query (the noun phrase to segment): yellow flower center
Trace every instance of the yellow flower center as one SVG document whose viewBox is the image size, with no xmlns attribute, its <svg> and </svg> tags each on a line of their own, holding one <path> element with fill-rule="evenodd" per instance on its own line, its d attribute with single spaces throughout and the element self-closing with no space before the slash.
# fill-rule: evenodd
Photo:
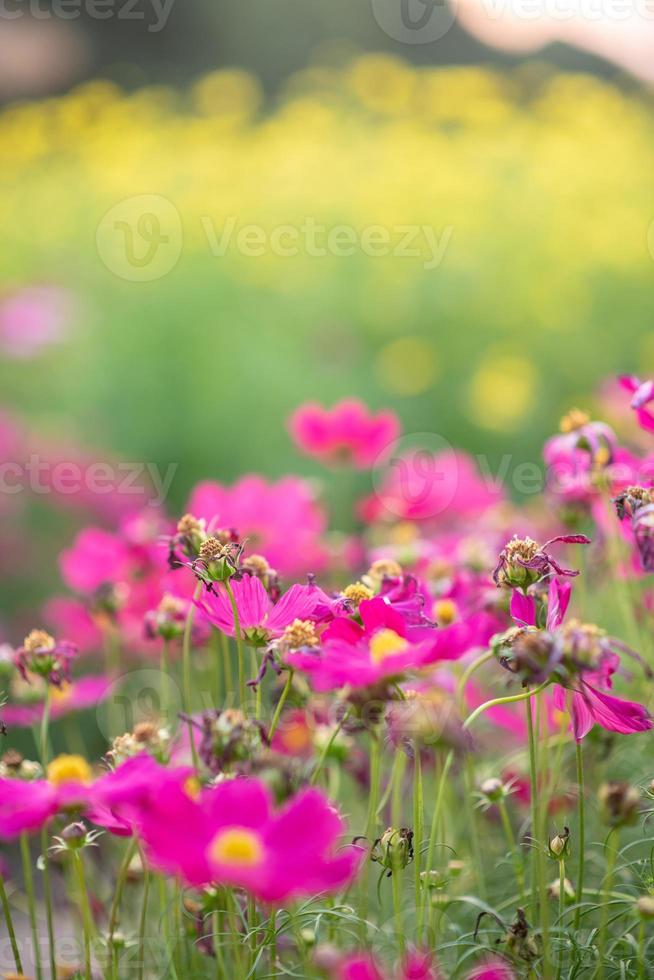
<svg viewBox="0 0 654 980">
<path fill-rule="evenodd" d="M 52 687 L 50 691 L 50 697 L 53 702 L 64 703 L 71 698 L 72 690 L 72 684 L 65 682 L 59 687 Z"/>
<path fill-rule="evenodd" d="M 259 835 L 250 829 L 242 827 L 232 827 L 219 832 L 210 844 L 209 851 L 211 859 L 218 863 L 236 868 L 254 867 L 263 860 L 263 847 Z"/>
<path fill-rule="evenodd" d="M 435 620 L 439 625 L 444 626 L 452 624 L 457 618 L 457 607 L 454 601 L 450 599 L 442 599 L 435 602 L 433 608 L 433 615 Z"/>
<path fill-rule="evenodd" d="M 189 798 L 195 801 L 200 797 L 202 788 L 199 779 L 195 776 L 189 776 L 183 784 L 183 790 Z"/>
<path fill-rule="evenodd" d="M 47 778 L 49 782 L 55 785 L 71 782 L 86 783 L 92 782 L 92 771 L 88 762 L 82 757 L 78 755 L 67 755 L 63 754 L 52 760 L 47 768 Z"/>
<path fill-rule="evenodd" d="M 408 647 L 408 642 L 391 629 L 385 628 L 375 633 L 370 642 L 370 654 L 373 662 L 378 663 L 382 661 L 386 658 L 400 653 Z"/>
</svg>

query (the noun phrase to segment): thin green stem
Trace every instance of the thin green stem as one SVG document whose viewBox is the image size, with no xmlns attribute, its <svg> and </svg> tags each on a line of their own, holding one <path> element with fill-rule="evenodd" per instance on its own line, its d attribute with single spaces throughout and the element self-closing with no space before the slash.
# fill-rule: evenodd
<svg viewBox="0 0 654 980">
<path fill-rule="evenodd" d="M 338 735 L 349 715 L 349 709 L 347 709 L 343 716 L 334 729 L 329 739 L 325 744 L 309 782 L 311 786 L 316 784 L 319 775 L 323 767 L 328 754 Z"/>
<path fill-rule="evenodd" d="M 584 776 L 582 746 L 580 740 L 576 744 L 576 765 L 578 801 L 577 799 L 578 819 L 577 835 L 578 845 L 578 865 L 576 894 L 575 898 L 577 906 L 574 919 L 574 929 L 576 930 L 580 927 L 581 907 L 583 896 L 585 861 L 585 799 Z"/>
<path fill-rule="evenodd" d="M 501 797 L 498 803 L 498 808 L 506 840 L 514 861 L 514 865 L 515 875 L 521 902 L 524 906 L 525 900 L 525 888 L 523 862 L 522 855 L 518 847 L 511 823 L 507 808 L 505 799 Z"/>
<path fill-rule="evenodd" d="M 220 632 L 220 640 L 224 669 L 225 691 L 225 700 L 226 704 L 231 704 L 231 697 L 233 693 L 233 680 L 232 675 L 231 652 L 229 643 L 229 639 L 225 633 Z"/>
<path fill-rule="evenodd" d="M 182 654 L 183 666 L 183 691 L 184 711 L 188 718 L 188 723 L 193 765 L 197 772 L 199 763 L 192 717 L 192 702 L 191 669 L 190 657 L 192 630 L 195 612 L 195 601 L 200 598 L 203 583 L 198 581 L 187 615 L 184 629 Z"/>
<path fill-rule="evenodd" d="M 23 874 L 28 904 L 30 926 L 33 948 L 35 971 L 36 969 L 37 980 L 42 980 L 43 975 L 41 961 L 36 911 L 34 887 L 29 839 L 26 833 L 21 833 L 20 838 L 20 845 Z"/>
<path fill-rule="evenodd" d="M 50 685 L 46 684 L 46 689 L 40 728 L 40 755 L 42 767 L 45 773 L 49 760 L 49 727 L 51 708 L 51 692 Z"/>
<path fill-rule="evenodd" d="M 559 885 L 558 908 L 558 926 L 562 931 L 564 927 L 565 893 L 565 861 L 563 857 L 559 861 Z M 562 940 L 560 947 L 557 974 L 557 980 L 560 980 L 563 970 L 565 955 L 565 948 Z"/>
<path fill-rule="evenodd" d="M 545 928 L 545 911 L 542 906 L 543 891 L 541 886 L 542 878 L 542 851 L 539 831 L 539 802 L 538 767 L 536 753 L 536 741 L 534 733 L 534 721 L 531 701 L 526 701 L 527 729 L 529 745 L 529 780 L 531 784 L 531 831 L 533 839 L 533 850 L 531 866 L 531 904 L 534 917 L 540 922 L 543 945 L 543 977 L 549 977 L 549 954 L 547 932 Z M 533 696 L 543 685 L 527 693 Z"/>
<path fill-rule="evenodd" d="M 145 964 L 146 949 L 145 944 L 145 933 L 147 921 L 148 904 L 150 885 L 150 872 L 144 861 L 143 864 L 143 892 L 141 910 L 139 922 L 138 944 L 137 948 L 138 980 L 143 980 Z"/>
<path fill-rule="evenodd" d="M 3 877 L 0 872 L 0 904 L 2 908 L 10 940 L 11 947 L 17 973 L 23 975 L 23 969 L 10 906 Z"/>
<path fill-rule="evenodd" d="M 292 686 L 293 678 L 293 671 L 291 667 L 288 673 L 288 677 L 285 684 L 279 699 L 273 716 L 268 734 L 269 741 L 271 740 L 276 730 L 283 709 Z"/>
<path fill-rule="evenodd" d="M 245 654 L 238 609 L 234 594 L 229 581 L 225 581 L 224 584 L 229 600 L 232 611 L 237 648 L 239 687 L 239 696 L 242 710 L 246 710 L 245 664 Z"/>
<path fill-rule="evenodd" d="M 41 831 L 40 839 L 43 864 L 44 884 L 44 895 L 46 911 L 46 922 L 48 935 L 49 953 L 49 963 L 52 976 L 56 978 L 55 944 L 53 914 L 52 891 L 50 861 L 48 853 L 48 847 L 49 837 L 45 825 Z"/>
<path fill-rule="evenodd" d="M 609 898 L 612 888 L 615 865 L 619 847 L 619 828 L 614 828 L 610 833 L 606 842 L 606 869 L 603 887 L 603 895 L 601 906 L 600 923 L 598 937 L 598 964 L 596 976 L 599 980 L 603 980 L 605 973 L 605 961 L 608 938 Z"/>
<path fill-rule="evenodd" d="M 132 838 L 127 847 L 118 874 L 114 895 L 111 906 L 108 929 L 108 938 L 107 942 L 111 957 L 111 962 L 114 963 L 114 939 L 119 919 L 120 905 L 130 864 L 137 845 L 136 839 Z"/>
<path fill-rule="evenodd" d="M 463 728 L 466 729 L 484 712 L 494 707 L 524 701 L 534 697 L 539 693 L 550 685 L 551 681 L 548 679 L 536 688 L 515 695 L 498 698 L 487 701 L 477 707 L 466 719 L 463 724 Z"/>
<path fill-rule="evenodd" d="M 401 870 L 398 868 L 394 868 L 391 875 L 392 883 L 393 903 L 396 926 L 397 940 L 401 959 L 404 960 L 406 953 L 406 943 L 402 919 L 402 911 Z"/>
<path fill-rule="evenodd" d="M 421 899 L 421 851 L 423 832 L 423 818 L 424 810 L 422 768 L 419 742 L 415 741 L 414 746 L 414 783 L 413 806 L 414 855 L 415 889 L 415 901 L 419 924 L 422 920 Z"/>
<path fill-rule="evenodd" d="M 638 933 L 638 954 L 637 958 L 638 966 L 638 980 L 645 980 L 646 974 L 645 947 L 645 922 L 644 918 L 641 918 Z"/>
<path fill-rule="evenodd" d="M 494 655 L 491 651 L 487 651 L 471 663 L 462 674 L 458 682 L 456 697 L 462 714 L 465 706 L 465 702 L 464 698 L 466 685 L 475 672 L 492 659 Z"/>
<path fill-rule="evenodd" d="M 160 713 L 162 722 L 170 722 L 173 720 L 168 718 L 168 712 L 170 708 L 170 687 L 169 664 L 169 642 L 165 637 L 162 641 L 160 664 L 161 682 L 161 708 Z"/>
<path fill-rule="evenodd" d="M 91 949 L 91 942 L 94 929 L 82 856 L 81 851 L 73 851 L 73 858 L 77 883 L 78 899 L 83 928 L 85 980 L 92 980 Z"/>
</svg>

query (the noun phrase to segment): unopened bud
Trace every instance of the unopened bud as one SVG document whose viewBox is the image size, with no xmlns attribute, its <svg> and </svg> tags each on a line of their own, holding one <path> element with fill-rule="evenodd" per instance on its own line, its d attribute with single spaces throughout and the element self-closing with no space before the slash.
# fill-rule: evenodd
<svg viewBox="0 0 654 980">
<path fill-rule="evenodd" d="M 654 895 L 644 895 L 639 898 L 636 903 L 636 910 L 641 918 L 647 920 L 654 919 Z"/>
<path fill-rule="evenodd" d="M 549 845 L 550 856 L 556 860 L 562 860 L 568 853 L 568 843 L 570 835 L 569 829 L 566 826 L 561 834 L 557 834 L 550 840 Z"/>
<path fill-rule="evenodd" d="M 495 777 L 487 779 L 481 784 L 480 789 L 481 793 L 490 801 L 495 802 L 503 798 L 506 794 L 505 787 L 501 779 Z"/>
</svg>

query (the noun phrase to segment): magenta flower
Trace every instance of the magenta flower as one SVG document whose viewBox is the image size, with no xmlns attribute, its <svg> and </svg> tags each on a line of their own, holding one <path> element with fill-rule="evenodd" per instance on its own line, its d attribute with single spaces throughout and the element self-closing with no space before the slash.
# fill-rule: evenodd
<svg viewBox="0 0 654 980">
<path fill-rule="evenodd" d="M 380 597 L 360 602 L 359 612 L 363 625 L 345 617 L 337 617 L 323 633 L 321 647 L 318 651 L 301 650 L 287 654 L 286 660 L 290 665 L 307 673 L 316 692 L 334 690 L 347 685 L 353 688 L 365 688 L 386 681 L 401 679 L 407 672 L 419 669 L 441 660 L 456 659 L 474 646 L 485 643 L 490 637 L 484 631 L 488 624 L 481 625 L 475 616 L 445 628 L 432 630 L 429 638 L 412 641 L 412 629 L 401 614 Z M 417 627 L 421 638 L 424 634 L 422 628 Z"/>
<path fill-rule="evenodd" d="M 205 520 L 209 528 L 216 526 L 236 528 L 240 537 L 252 551 L 263 554 L 275 569 L 285 575 L 301 574 L 307 571 L 318 571 L 326 564 L 327 554 L 320 537 L 326 529 L 326 515 L 316 502 L 308 483 L 298 477 L 288 476 L 274 483 L 268 483 L 261 477 L 249 474 L 230 487 L 209 481 L 198 484 L 192 494 L 186 509 L 197 517 Z"/>
<path fill-rule="evenodd" d="M 112 678 L 106 675 L 89 676 L 64 684 L 59 688 L 54 688 L 51 694 L 50 716 L 52 720 L 98 705 L 108 695 Z M 23 703 L 9 703 L 3 709 L 3 721 L 13 728 L 29 727 L 38 723 L 42 717 L 45 703 L 40 700 Z"/>
<path fill-rule="evenodd" d="M 396 415 L 388 410 L 372 415 L 363 403 L 355 399 L 345 399 L 328 410 L 315 403 L 308 403 L 298 408 L 289 420 L 289 431 L 297 446 L 306 454 L 319 459 L 326 463 L 346 463 L 363 470 L 373 465 L 378 458 L 400 435 L 400 425 Z"/>
<path fill-rule="evenodd" d="M 274 809 L 269 791 L 260 780 L 237 778 L 220 782 L 215 788 L 194 793 L 179 785 L 170 787 L 165 794 L 160 794 L 143 809 L 139 826 L 149 859 L 155 867 L 178 876 L 192 886 L 224 884 L 242 888 L 265 902 L 275 903 L 325 892 L 334 892 L 352 882 L 361 863 L 362 851 L 351 844 L 337 850 L 337 844 L 344 831 L 343 821 L 320 791 L 313 789 L 302 791 L 279 810 Z"/>
<path fill-rule="evenodd" d="M 619 381 L 623 388 L 632 394 L 630 406 L 635 411 L 639 426 L 649 432 L 654 432 L 654 415 L 648 407 L 654 399 L 654 380 L 640 381 L 636 376 L 620 376 Z"/>
<path fill-rule="evenodd" d="M 392 972 L 383 970 L 377 961 L 372 955 L 359 953 L 350 954 L 341 959 L 336 968 L 335 980 L 388 980 L 392 977 L 396 980 L 442 980 L 442 975 L 435 965 L 433 956 L 431 954 L 414 951 Z"/>
<path fill-rule="evenodd" d="M 273 639 L 280 637 L 295 620 L 319 622 L 329 617 L 333 603 L 319 587 L 313 584 L 305 585 L 294 584 L 275 604 L 270 598 L 264 586 L 257 577 L 245 574 L 240 581 L 232 580 L 231 586 L 238 610 L 240 627 L 246 640 L 254 646 L 266 645 Z M 206 590 L 200 600 L 195 603 L 210 623 L 229 636 L 235 636 L 234 619 L 230 602 L 225 590 L 216 584 L 211 591 Z"/>
<path fill-rule="evenodd" d="M 15 768 L 15 775 L 9 778 L 0 778 L 0 838 L 11 839 L 25 832 L 33 832 L 39 830 L 57 813 L 64 810 L 74 810 L 85 807 L 90 799 L 92 775 L 90 767 L 82 757 L 63 755 L 53 760 L 48 767 L 46 779 L 22 775 L 27 764 L 19 762 Z"/>
<path fill-rule="evenodd" d="M 151 755 L 144 751 L 124 762 L 114 770 L 101 777 L 94 784 L 86 814 L 88 819 L 116 835 L 123 836 L 131 835 L 140 825 L 141 815 L 154 799 L 181 787 L 186 792 L 196 792 L 197 788 L 193 769 L 189 767 L 177 767 L 167 768 L 159 764 Z"/>
<path fill-rule="evenodd" d="M 130 562 L 130 551 L 125 542 L 116 535 L 98 528 L 90 527 L 81 531 L 76 537 L 72 548 L 62 553 L 60 557 L 60 566 L 63 579 L 70 589 L 84 595 L 90 595 L 107 583 L 115 583 L 125 577 L 128 573 Z"/>
<path fill-rule="evenodd" d="M 482 478 L 472 457 L 463 452 L 451 450 L 436 453 L 418 449 L 392 460 L 384 479 L 374 495 L 363 501 L 360 507 L 361 518 L 369 522 L 393 518 L 424 521 L 466 522 L 505 500 L 504 490 L 494 482 Z"/>
</svg>

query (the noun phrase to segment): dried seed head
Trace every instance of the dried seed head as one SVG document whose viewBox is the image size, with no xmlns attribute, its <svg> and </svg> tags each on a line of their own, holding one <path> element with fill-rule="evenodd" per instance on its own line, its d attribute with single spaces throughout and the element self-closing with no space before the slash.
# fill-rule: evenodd
<svg viewBox="0 0 654 980">
<path fill-rule="evenodd" d="M 202 534 L 205 529 L 205 521 L 202 519 L 198 519 L 190 513 L 186 513 L 178 522 L 177 527 L 177 532 L 185 536 L 192 536 L 196 534 Z"/>
<path fill-rule="evenodd" d="M 601 813 L 605 822 L 614 827 L 624 826 L 634 824 L 638 818 L 640 803 L 640 793 L 638 789 L 624 782 L 611 782 L 602 785 L 599 790 L 598 797 Z"/>
<path fill-rule="evenodd" d="M 296 619 L 291 623 L 285 629 L 281 639 L 281 643 L 284 647 L 294 650 L 306 647 L 317 647 L 320 641 L 315 629 L 314 623 L 307 620 Z"/>
<path fill-rule="evenodd" d="M 24 649 L 29 653 L 35 653 L 42 650 L 52 650 L 55 646 L 55 641 L 53 637 L 43 630 L 35 629 L 30 632 L 25 638 L 23 644 Z"/>
<path fill-rule="evenodd" d="M 243 569 L 260 578 L 265 577 L 271 570 L 268 560 L 263 556 L 256 553 L 245 558 L 242 563 Z"/>
</svg>

